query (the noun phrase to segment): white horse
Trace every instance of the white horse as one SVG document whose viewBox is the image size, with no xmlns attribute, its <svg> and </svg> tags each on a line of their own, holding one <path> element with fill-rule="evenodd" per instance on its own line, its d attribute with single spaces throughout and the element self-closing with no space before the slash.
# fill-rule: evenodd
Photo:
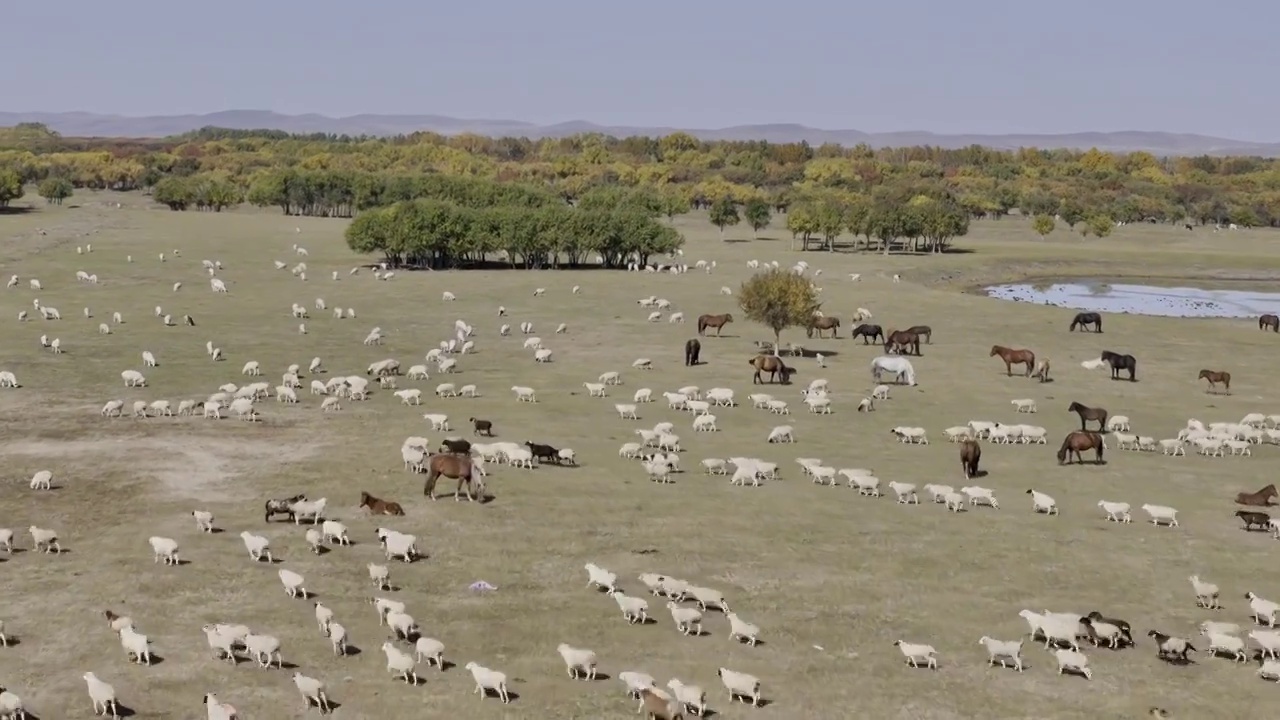
<svg viewBox="0 0 1280 720">
<path fill-rule="evenodd" d="M 882 373 L 890 373 L 896 376 L 896 382 L 913 386 L 917 384 L 913 366 L 907 358 L 899 356 L 890 356 L 886 355 L 875 358 L 870 365 L 874 382 L 880 383 Z"/>
</svg>

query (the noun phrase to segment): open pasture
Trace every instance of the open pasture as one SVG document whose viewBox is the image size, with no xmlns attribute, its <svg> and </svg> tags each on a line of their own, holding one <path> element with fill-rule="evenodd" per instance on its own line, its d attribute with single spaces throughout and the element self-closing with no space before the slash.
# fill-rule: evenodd
<svg viewBox="0 0 1280 720">
<path fill-rule="evenodd" d="M 140 718 L 198 717 L 205 691 L 239 707 L 242 718 L 305 717 L 288 665 L 325 682 L 338 717 L 379 717 L 412 710 L 434 717 L 635 717 L 617 674 L 630 669 L 703 686 L 711 709 L 724 717 L 1141 717 L 1154 704 L 1187 718 L 1243 716 L 1275 694 L 1248 665 L 1197 653 L 1186 667 L 1159 661 L 1147 629 L 1188 636 L 1203 651 L 1197 624 L 1209 618 L 1250 625 L 1246 592 L 1280 598 L 1269 571 L 1277 542 L 1266 532 L 1243 532 L 1231 498 L 1267 484 L 1280 466 L 1280 447 L 1255 444 L 1250 457 L 1173 457 L 1109 448 L 1106 465 L 1058 466 L 1056 446 L 1079 422 L 1066 408 L 1073 400 L 1130 417 L 1133 433 L 1173 439 L 1189 419 L 1236 422 L 1250 412 L 1280 413 L 1272 372 L 1278 337 L 1248 321 L 1107 316 L 1104 335 L 1066 331 L 1074 311 L 987 299 L 958 288 L 1026 276 L 1180 277 L 1217 268 L 1280 268 L 1271 233 L 1241 233 L 1216 245 L 1209 232 L 1130 226 L 1105 241 L 1038 240 L 1017 220 L 975 224 L 960 253 L 929 257 L 790 252 L 780 229 L 755 242 L 721 242 L 702 216 L 676 220 L 688 238 L 683 261 L 716 260 L 714 272 L 677 275 L 591 271 L 402 272 L 378 282 L 343 245 L 342 222 L 255 212 L 175 213 L 147 208 L 141 197 L 77 196 L 80 206 L 0 216 L 0 269 L 21 281 L 0 293 L 0 370 L 12 371 L 22 387 L 0 389 L 0 522 L 26 551 L 0 557 L 7 591 L 0 615 L 12 644 L 0 650 L 0 681 L 42 719 L 91 716 L 82 672 L 95 671 Z M 839 339 L 818 340 L 792 328 L 782 338 L 826 355 L 826 370 L 810 358 L 785 358 L 799 370 L 790 386 L 751 387 L 752 341 L 773 335 L 745 319 L 722 285 L 737 291 L 751 260 L 810 263 L 827 312 L 844 320 Z M 404 471 L 398 449 L 407 436 L 471 436 L 468 417 L 492 420 L 497 439 L 573 448 L 581 466 L 520 469 L 489 463 L 488 504 L 423 499 L 422 476 Z M 1137 649 L 1086 649 L 1093 679 L 1063 676 L 1041 642 L 1024 645 L 1025 673 L 989 667 L 978 638 L 1014 639 L 1027 632 L 1020 609 L 1102 613 L 1132 622 Z M 456 356 L 458 373 L 397 382 L 423 391 L 423 406 L 405 406 L 387 389 L 323 413 L 306 369 L 313 356 L 333 375 L 363 375 L 370 362 L 395 357 L 406 370 L 453 333 L 457 318 L 474 326 L 475 352 Z M 203 400 L 225 383 L 247 384 L 240 367 L 255 359 L 273 387 L 291 362 L 304 368 L 298 405 L 259 401 L 260 422 L 129 416 L 133 400 Z M 983 443 L 982 470 L 1001 506 L 950 513 L 923 493 L 925 483 L 967 485 L 944 429 L 973 420 L 1043 425 L 1049 445 Z M 935 333 L 914 363 L 919 386 L 895 386 L 870 414 L 855 411 L 874 386 L 867 368 L 881 350 L 849 339 L 851 313 L 864 306 L 887 331 L 927 323 Z M 723 591 L 733 610 L 762 629 L 758 647 L 730 642 L 728 620 L 708 611 L 702 637 L 681 636 L 664 604 L 635 578 L 655 571 Z M 422 684 L 412 688 L 387 672 L 373 594 L 403 601 L 425 635 L 443 640 L 448 671 L 417 665 Z M 327 515 L 348 525 L 354 545 L 310 553 L 302 525 L 262 519 L 263 500 L 301 493 L 328 500 Z M 239 623 L 280 638 L 285 670 L 215 660 L 200 629 L 212 622 Z M 661 421 L 673 422 L 683 449 L 673 484 L 650 483 L 639 461 L 619 458 L 618 447 Z M 733 388 L 737 407 L 714 407 L 718 432 L 694 432 L 690 413 L 669 409 L 660 393 L 688 385 Z M 357 654 L 337 658 L 316 626 L 310 602 L 287 597 L 275 572 L 290 568 L 346 629 Z M 385 562 L 374 533 L 379 526 L 416 534 L 423 561 L 389 563 L 394 592 L 377 592 L 365 564 Z M 884 498 L 811 483 L 794 460 L 819 457 L 827 467 L 874 469 Z M 612 570 L 627 593 L 647 597 L 654 625 L 628 625 L 612 598 L 587 588 L 586 562 Z M 777 463 L 782 477 L 748 488 L 701 472 L 700 460 L 742 455 Z M 1028 348 L 1052 360 L 1052 383 L 1007 376 L 991 345 Z M 101 611 L 131 616 L 162 662 L 130 665 Z M 682 351 L 700 313 L 735 313 L 722 338 L 702 337 L 702 365 L 685 368 Z M 720 666 L 757 675 L 767 707 L 731 704 L 715 673 Z M 507 673 L 514 704 L 477 700 L 468 661 Z M 604 681 L 569 680 L 557 644 L 594 649 Z M 1138 357 L 1136 384 L 1079 365 L 1108 349 Z M 893 641 L 931 644 L 938 652 L 938 671 L 910 669 Z M 833 414 L 808 414 L 799 391 L 817 377 L 830 381 Z M 405 517 L 362 517 L 356 507 L 361 490 L 404 505 Z M 1196 574 L 1221 586 L 1223 610 L 1198 609 L 1187 577 Z M 238 535 L 245 530 L 268 537 L 277 564 L 251 562 Z M 639 297 L 667 298 L 686 323 L 649 322 Z M 63 555 L 33 553 L 28 525 L 57 529 Z M 152 563 L 150 535 L 177 539 L 182 566 Z M 1178 508 L 1178 528 L 1153 527 L 1139 508 L 1146 502 Z M 790 404 L 789 418 L 750 407 L 749 393 L 768 392 Z M 1232 372 L 1231 394 L 1206 394 L 1201 368 Z M 1133 524 L 1107 523 L 1101 499 L 1132 504 Z M 655 397 L 627 421 L 613 409 L 647 386 Z M 540 365 L 517 327 L 528 320 L 553 360 Z M 435 398 L 437 383 L 476 384 L 479 398 Z M 896 426 L 924 426 L 930 445 L 901 444 L 889 431 Z M 888 481 L 916 483 L 922 504 L 896 504 Z M 597 399 L 582 384 L 617 370 L 623 382 Z M 219 260 L 229 293 L 213 293 L 201 260 Z M 1055 497 L 1059 515 L 1033 514 L 1030 488 Z M 794 425 L 795 444 L 765 444 L 771 427 Z M 219 533 L 199 533 L 190 513 L 212 511 Z M 447 413 L 453 432 L 432 431 L 423 413 Z M 109 399 L 125 400 L 124 418 L 107 419 L 98 412 Z M 47 468 L 53 490 L 30 490 L 27 481 Z M 537 403 L 516 403 L 512 385 L 534 387 Z M 271 262 L 308 263 L 305 282 Z M 121 371 L 143 372 L 147 387 L 125 388 Z M 59 309 L 62 320 L 42 320 L 32 300 Z M 1034 399 L 1038 413 L 1016 413 L 1012 399 Z M 386 336 L 381 347 L 361 344 L 375 325 Z M 39 336 L 60 339 L 63 354 L 40 348 Z M 336 306 L 356 309 L 356 318 L 333 319 Z M 76 282 L 76 270 L 99 276 L 99 284 Z M 157 305 L 177 322 L 168 328 L 153 313 Z M 206 341 L 223 350 L 224 361 L 209 359 Z M 307 307 L 310 319 L 291 317 L 291 304 Z M 468 590 L 482 579 L 498 590 Z"/>
</svg>

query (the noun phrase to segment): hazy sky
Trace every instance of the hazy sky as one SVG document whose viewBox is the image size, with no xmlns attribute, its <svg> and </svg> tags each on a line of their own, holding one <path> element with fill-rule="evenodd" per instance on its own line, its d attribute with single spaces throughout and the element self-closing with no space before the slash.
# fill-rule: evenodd
<svg viewBox="0 0 1280 720">
<path fill-rule="evenodd" d="M 1001 0 L 864 2 L 801 0 L 494 1 L 384 0 L 224 0 L 210 4 L 178 0 L 10 2 L 0 13 L 7 62 L 0 96 L 0 111 L 88 111 L 133 115 L 201 113 L 232 108 L 333 115 L 422 113 L 549 123 L 581 119 L 603 124 L 700 127 L 786 122 L 835 129 L 1005 133 L 1101 130 L 1167 130 L 1263 141 L 1280 141 L 1280 96 L 1273 88 L 1280 57 L 1273 35 L 1280 20 L 1280 5 L 1260 0 L 1122 0 L 1062 2 Z"/>
</svg>

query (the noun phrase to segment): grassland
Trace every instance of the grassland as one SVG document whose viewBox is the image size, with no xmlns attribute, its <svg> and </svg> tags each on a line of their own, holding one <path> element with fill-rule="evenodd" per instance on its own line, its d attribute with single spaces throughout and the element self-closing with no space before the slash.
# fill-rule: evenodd
<svg viewBox="0 0 1280 720">
<path fill-rule="evenodd" d="M 68 206 L 0 216 L 0 271 L 24 282 L 0 294 L 0 368 L 15 372 L 24 387 L 0 392 L 0 528 L 56 527 L 68 552 L 60 558 L 20 552 L 0 564 L 7 590 L 0 617 L 21 643 L 0 651 L 0 679 L 44 719 L 90 716 L 81 673 L 93 669 L 142 718 L 199 717 L 203 692 L 216 692 L 252 719 L 304 716 L 289 673 L 212 660 L 199 626 L 236 621 L 283 638 L 285 660 L 328 682 L 342 717 L 635 717 L 618 681 L 570 682 L 554 649 L 560 641 L 596 650 L 608 675 L 632 668 L 703 685 L 724 718 L 1134 718 L 1156 703 L 1185 718 L 1244 717 L 1275 694 L 1249 667 L 1201 656 L 1188 668 L 1159 663 L 1151 643 L 1117 653 L 1090 650 L 1094 680 L 1057 677 L 1051 656 L 1028 643 L 1025 674 L 988 669 L 978 636 L 1012 638 L 1025 631 L 1019 609 L 1098 610 L 1147 628 L 1189 634 L 1210 612 L 1195 608 L 1186 577 L 1196 572 L 1224 587 L 1223 619 L 1247 622 L 1246 590 L 1280 597 L 1269 571 L 1274 540 L 1240 531 L 1230 498 L 1271 481 L 1280 451 L 1268 445 L 1246 459 L 1173 458 L 1114 451 L 1107 466 L 1057 467 L 1052 446 L 985 447 L 984 467 L 1004 509 L 951 515 L 938 506 L 901 506 L 801 480 L 793 457 L 822 457 L 829 465 L 872 467 L 883 480 L 962 484 L 955 449 L 941 441 L 941 428 L 975 419 L 1044 424 L 1054 443 L 1077 422 L 1064 409 L 1074 399 L 1129 415 L 1140 433 L 1171 438 L 1188 417 L 1234 421 L 1250 411 L 1280 412 L 1270 370 L 1278 339 L 1247 321 L 1111 317 L 1105 335 L 1067 334 L 1068 310 L 991 300 L 966 291 L 985 282 L 1037 277 L 1269 277 L 1280 268 L 1275 234 L 1130 226 L 1101 241 L 1058 233 L 1041 243 L 1018 219 L 976 224 L 959 253 L 929 257 L 809 253 L 829 315 L 867 306 L 886 327 L 930 323 L 936 336 L 916 365 L 921 385 L 900 389 L 872 415 L 855 414 L 875 349 L 841 339 L 803 342 L 829 356 L 828 370 L 803 361 L 797 382 L 826 376 L 837 398 L 833 416 L 795 415 L 798 444 L 766 447 L 762 439 L 777 419 L 751 407 L 718 410 L 720 433 L 694 435 L 687 417 L 658 403 L 641 407 L 641 422 L 618 420 L 611 406 L 641 387 L 724 386 L 749 394 L 751 341 L 771 334 L 740 319 L 719 339 L 704 339 L 704 366 L 684 368 L 679 353 L 694 326 L 647 323 L 635 299 L 656 293 L 689 316 L 737 309 L 719 290 L 747 278 L 746 259 L 796 261 L 782 229 L 767 230 L 760 240 L 722 243 L 702 216 L 681 217 L 686 260 L 717 260 L 715 274 L 678 277 L 592 271 L 400 273 L 391 283 L 345 274 L 357 262 L 342 242 L 343 223 L 255 212 L 169 213 L 135 196 L 88 195 Z M 325 415 L 312 395 L 296 407 L 264 403 L 262 423 L 170 418 L 104 420 L 97 412 L 106 400 L 203 398 L 258 359 L 272 381 L 289 364 L 321 356 L 330 372 L 357 373 L 382 356 L 412 364 L 451 332 L 456 317 L 475 325 L 477 353 L 461 358 L 457 382 L 476 383 L 484 396 L 403 407 L 387 392 Z M 492 419 L 501 438 L 575 448 L 581 468 L 494 471 L 489 505 L 425 502 L 396 452 L 404 436 L 425 434 L 421 412 L 446 411 L 459 430 L 470 416 Z M 755 649 L 728 642 L 726 620 L 709 617 L 707 638 L 682 638 L 655 599 L 656 626 L 627 626 L 611 600 L 583 589 L 588 560 L 616 571 L 630 590 L 641 571 L 663 572 L 722 589 L 741 616 L 762 626 L 765 643 Z M 418 534 L 429 560 L 393 568 L 394 592 L 458 667 L 409 688 L 386 674 L 364 563 L 381 557 L 372 533 L 380 523 Z M 336 659 L 314 627 L 309 603 L 287 600 L 271 566 L 248 562 L 237 535 L 246 528 L 269 536 L 283 567 L 295 569 L 348 629 L 360 655 Z M 302 491 L 329 498 L 334 515 L 352 526 L 357 544 L 319 556 L 307 552 L 300 527 L 262 523 L 262 499 Z M 663 488 L 615 453 L 634 429 L 673 420 L 685 439 L 685 473 Z M 752 490 L 697 474 L 698 459 L 740 454 L 777 460 L 784 478 Z M 1106 524 L 1094 504 L 1102 498 L 1179 507 L 1179 529 Z M 99 614 L 105 607 L 131 615 L 165 660 L 151 668 L 129 664 Z M 986 351 L 995 342 L 1032 348 L 1055 361 L 1055 383 L 1008 378 Z M 771 705 L 761 710 L 729 705 L 714 673 L 719 665 L 758 674 Z M 471 660 L 507 672 L 520 699 L 511 706 L 477 700 L 462 665 Z M 1139 356 L 1141 383 L 1115 383 L 1078 365 L 1107 347 Z M 557 360 L 538 367 L 516 337 L 498 338 L 500 303 L 515 322 L 531 320 Z M 942 656 L 939 673 L 909 671 L 892 643 L 898 639 L 935 644 Z M 287 309 L 319 298 L 358 311 L 358 321 L 316 313 L 302 336 Z M 354 511 L 360 489 L 405 503 L 407 518 L 372 520 Z M 151 564 L 148 535 L 176 537 L 189 564 L 173 570 Z M 1233 371 L 1233 396 L 1207 396 L 1193 378 L 1202 366 Z M 624 383 L 605 400 L 587 398 L 581 384 L 607 370 L 623 370 Z M 159 357 L 146 389 L 124 389 L 119 372 L 140 367 L 143 349 Z M 272 268 L 271 259 L 291 261 L 295 241 L 310 249 L 306 283 Z M 894 443 L 888 427 L 927 425 L 936 444 L 912 448 Z M 1024 491 L 1033 486 L 1058 498 L 1061 517 L 1033 516 Z M 210 293 L 200 259 L 221 259 L 231 294 Z M 62 322 L 14 320 L 35 298 L 62 311 Z M 201 537 L 188 514 L 196 507 L 213 511 L 224 533 Z M 151 313 L 155 305 L 197 318 L 197 327 L 164 327 Z M 33 493 L 25 483 L 38 468 L 55 472 L 55 492 Z M 538 388 L 537 405 L 516 404 L 507 388 L 518 383 Z M 1015 419 L 1009 399 L 1036 397 L 1041 413 Z M 40 334 L 61 338 L 66 354 L 55 356 L 37 346 Z M 361 346 L 375 324 L 389 336 L 380 350 Z M 95 331 L 115 310 L 127 321 L 105 337 Z M 228 360 L 213 364 L 204 353 L 206 339 L 223 348 Z M 74 282 L 79 269 L 101 276 L 98 287 Z M 500 589 L 479 595 L 466 587 L 480 578 Z M 652 373 L 629 368 L 641 356 L 656 360 Z M 800 406 L 797 386 L 778 393 Z M 400 386 L 435 388 L 437 377 Z"/>
</svg>

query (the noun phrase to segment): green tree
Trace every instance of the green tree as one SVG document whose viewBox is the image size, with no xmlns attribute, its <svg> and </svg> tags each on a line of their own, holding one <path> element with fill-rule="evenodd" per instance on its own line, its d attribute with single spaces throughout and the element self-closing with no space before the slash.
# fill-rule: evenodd
<svg viewBox="0 0 1280 720">
<path fill-rule="evenodd" d="M 40 182 L 37 188 L 38 194 L 51 204 L 61 205 L 65 199 L 73 196 L 74 188 L 71 182 L 65 178 L 51 176 Z"/>
<path fill-rule="evenodd" d="M 156 202 L 167 206 L 174 211 L 183 211 L 195 201 L 195 192 L 188 178 L 172 176 L 157 182 L 152 192 L 152 197 Z"/>
<path fill-rule="evenodd" d="M 1056 222 L 1052 216 L 1043 214 L 1034 216 L 1032 223 L 1032 230 L 1044 240 L 1047 235 L 1053 232 L 1056 226 Z"/>
<path fill-rule="evenodd" d="M 14 170 L 10 170 L 0 169 L 0 208 L 7 207 L 11 201 L 21 198 L 24 193 L 22 178 L 20 174 Z"/>
<path fill-rule="evenodd" d="M 1104 215 L 1096 215 L 1088 219 L 1086 223 L 1089 231 L 1099 238 L 1107 237 L 1111 234 L 1115 225 L 1115 221 L 1111 217 Z"/>
<path fill-rule="evenodd" d="M 729 197 L 723 197 L 713 202 L 709 210 L 709 221 L 720 230 L 721 241 L 724 239 L 724 231 L 726 227 L 737 225 L 740 219 L 737 207 Z"/>
<path fill-rule="evenodd" d="M 690 211 L 690 202 L 687 196 L 676 188 L 667 188 L 660 193 L 662 209 L 662 214 L 667 217 L 668 222 L 673 222 L 676 216 L 685 214 Z"/>
<path fill-rule="evenodd" d="M 743 214 L 747 222 L 753 229 L 754 237 L 758 239 L 758 234 L 760 230 L 768 226 L 772 217 L 772 210 L 769 203 L 765 200 L 761 198 L 753 198 L 745 205 Z"/>
<path fill-rule="evenodd" d="M 756 274 L 741 285 L 738 294 L 739 306 L 747 318 L 760 323 L 771 329 L 775 335 L 775 348 L 780 342 L 780 334 L 786 327 L 807 326 L 820 306 L 816 293 L 810 280 L 788 269 L 777 268 Z"/>
<path fill-rule="evenodd" d="M 1074 226 L 1085 218 L 1085 212 L 1080 203 L 1072 199 L 1064 199 L 1061 203 L 1058 210 L 1058 217 L 1067 224 L 1068 228 L 1074 228 Z"/>
</svg>

